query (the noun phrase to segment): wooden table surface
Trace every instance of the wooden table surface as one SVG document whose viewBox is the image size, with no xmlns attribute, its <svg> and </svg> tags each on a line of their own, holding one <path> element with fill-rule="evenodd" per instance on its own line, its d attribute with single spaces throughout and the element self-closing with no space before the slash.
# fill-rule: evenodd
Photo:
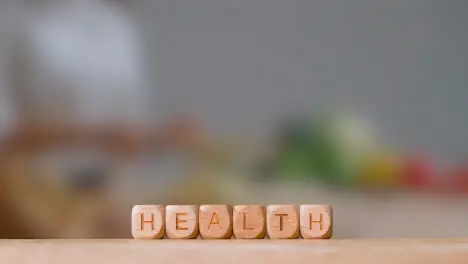
<svg viewBox="0 0 468 264">
<path fill-rule="evenodd" d="M 468 263 L 468 239 L 355 239 L 307 240 L 233 240 L 220 241 L 208 240 L 153 240 L 149 241 L 133 240 L 0 240 L 0 263 L 42 263 L 47 264 L 62 263 L 114 263 L 198 263 L 202 264 L 219 263 L 227 264 L 232 263 L 282 263 L 390 263 L 420 263 L 424 264 L 435 263 Z"/>
</svg>

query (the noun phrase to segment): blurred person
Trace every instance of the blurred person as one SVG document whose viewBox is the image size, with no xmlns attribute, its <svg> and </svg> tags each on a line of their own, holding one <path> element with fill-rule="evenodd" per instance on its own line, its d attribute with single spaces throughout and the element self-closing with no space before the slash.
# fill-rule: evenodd
<svg viewBox="0 0 468 264">
<path fill-rule="evenodd" d="M 155 194 L 150 184 L 160 183 L 164 179 L 138 181 L 141 173 L 154 178 L 162 178 L 168 175 L 155 175 L 154 161 L 140 158 L 142 154 L 164 150 L 186 150 L 192 148 L 198 137 L 192 119 L 182 118 L 164 126 L 155 126 L 152 113 L 150 93 L 144 82 L 144 64 L 142 60 L 142 48 L 136 24 L 133 19 L 129 1 L 93 0 L 30 0 L 23 3 L 14 19 L 9 22 L 9 27 L 0 33 L 5 35 L 0 44 L 0 60 L 2 64 L 0 76 L 0 116 L 2 172 L 0 187 L 0 208 L 2 215 L 0 222 L 0 237 L 120 237 L 129 235 L 128 223 L 117 216 L 120 204 L 128 214 L 128 205 L 138 201 L 138 193 Z M 137 182 L 133 190 L 129 185 L 132 181 Z M 126 164 L 136 165 L 129 169 Z"/>
</svg>

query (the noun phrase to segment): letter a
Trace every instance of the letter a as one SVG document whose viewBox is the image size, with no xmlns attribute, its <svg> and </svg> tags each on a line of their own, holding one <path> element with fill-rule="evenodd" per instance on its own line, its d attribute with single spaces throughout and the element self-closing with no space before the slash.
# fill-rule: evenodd
<svg viewBox="0 0 468 264">
<path fill-rule="evenodd" d="M 220 228 L 223 228 L 220 226 L 219 219 L 219 218 L 216 213 L 213 213 L 213 214 L 210 221 L 208 228 L 208 229 L 210 228 L 212 224 L 216 224 L 219 225 Z"/>
</svg>

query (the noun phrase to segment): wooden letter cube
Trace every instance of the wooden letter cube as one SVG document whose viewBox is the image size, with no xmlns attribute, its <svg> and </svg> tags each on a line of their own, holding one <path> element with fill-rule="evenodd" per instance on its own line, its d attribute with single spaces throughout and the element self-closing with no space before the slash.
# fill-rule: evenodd
<svg viewBox="0 0 468 264">
<path fill-rule="evenodd" d="M 199 233 L 203 239 L 226 239 L 231 238 L 232 234 L 232 207 L 228 205 L 201 205 L 199 211 Z"/>
<path fill-rule="evenodd" d="M 165 207 L 161 205 L 135 205 L 132 210 L 132 234 L 134 238 L 139 239 L 159 239 L 164 237 L 165 233 Z"/>
<path fill-rule="evenodd" d="M 266 221 L 265 210 L 264 206 L 256 205 L 238 205 L 234 206 L 233 215 L 233 230 L 235 238 L 240 239 L 262 239 L 265 237 L 266 229 Z"/>
<path fill-rule="evenodd" d="M 297 206 L 293 205 L 269 205 L 267 208 L 267 231 L 269 239 L 295 239 L 299 237 L 299 211 Z"/>
<path fill-rule="evenodd" d="M 300 230 L 301 236 L 305 239 L 327 239 L 331 237 L 333 232 L 333 212 L 331 207 L 327 205 L 300 205 Z"/>
<path fill-rule="evenodd" d="M 168 205 L 166 208 L 166 233 L 168 238 L 175 239 L 192 239 L 198 237 L 198 206 L 192 205 Z"/>
</svg>

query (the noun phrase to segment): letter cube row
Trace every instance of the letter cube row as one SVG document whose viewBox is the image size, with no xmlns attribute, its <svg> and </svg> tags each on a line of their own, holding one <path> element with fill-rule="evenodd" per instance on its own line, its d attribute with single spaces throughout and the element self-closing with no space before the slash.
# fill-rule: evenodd
<svg viewBox="0 0 468 264">
<path fill-rule="evenodd" d="M 326 239 L 331 238 L 333 230 L 333 212 L 331 207 L 326 205 L 270 205 L 266 207 L 259 205 L 237 205 L 233 207 L 226 205 L 203 205 L 199 206 L 193 205 L 135 205 L 132 210 L 132 234 L 135 239 L 161 239 L 166 237 L 172 239 L 193 239 L 199 236 L 204 239 L 229 239 L 233 237 L 237 239 L 262 239 L 266 236 L 271 239 L 296 239 L 300 237 L 307 239 Z"/>
</svg>

